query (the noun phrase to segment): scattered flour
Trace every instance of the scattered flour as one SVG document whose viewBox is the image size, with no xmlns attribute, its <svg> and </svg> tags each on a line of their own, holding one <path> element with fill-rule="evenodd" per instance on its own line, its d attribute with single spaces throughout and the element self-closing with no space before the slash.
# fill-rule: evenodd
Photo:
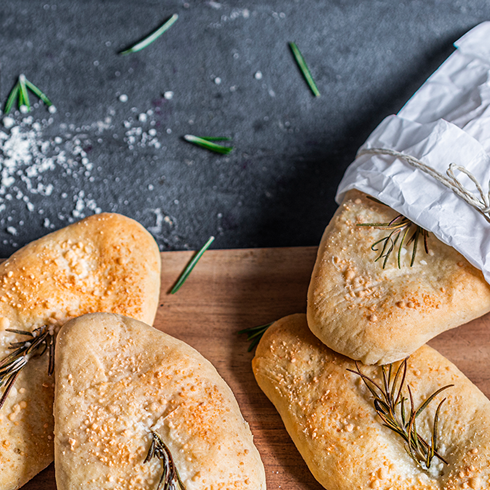
<svg viewBox="0 0 490 490">
<path fill-rule="evenodd" d="M 25 115 L 18 111 L 13 115 L 4 116 L 0 123 L 0 229 L 12 237 L 2 243 L 16 247 L 15 238 L 20 235 L 25 222 L 16 220 L 14 209 L 18 209 L 18 201 L 22 202 L 32 217 L 31 223 L 36 221 L 36 214 L 44 227 L 51 230 L 80 219 L 91 214 L 99 214 L 102 210 L 92 195 L 80 189 L 82 183 L 88 184 L 95 181 L 98 170 L 90 159 L 88 153 L 94 145 L 103 144 L 108 137 L 123 140 L 129 150 L 148 147 L 160 150 L 161 144 L 157 135 L 155 115 L 152 109 L 125 117 L 122 128 L 114 125 L 112 118 L 116 111 L 109 108 L 109 115 L 102 120 L 78 127 L 73 124 L 64 124 L 54 120 L 52 115 L 36 118 L 36 113 Z M 63 202 L 62 206 L 54 206 L 59 213 L 53 216 L 52 209 L 46 208 L 46 197 Z M 165 216 L 159 218 L 157 213 L 157 222 L 154 228 L 161 231 Z M 54 188 L 54 183 L 63 182 L 63 191 Z M 138 112 L 135 107 L 130 112 Z M 50 218 L 42 215 L 50 213 Z"/>
<path fill-rule="evenodd" d="M 211 7 L 218 10 L 221 9 L 222 6 L 223 5 L 218 2 L 214 1 L 210 0 L 212 1 L 208 1 L 207 4 Z"/>
<path fill-rule="evenodd" d="M 14 199 L 23 201 L 29 212 L 36 211 L 36 206 L 32 199 L 34 195 L 51 196 L 54 189 L 49 177 L 54 175 L 90 177 L 93 165 L 88 158 L 84 147 L 86 143 L 81 140 L 82 136 L 73 135 L 69 133 L 53 138 L 45 138 L 44 133 L 53 123 L 53 119 L 35 120 L 31 115 L 11 124 L 10 117 L 3 118 L 9 120 L 0 133 L 0 211 L 5 211 L 9 202 Z M 95 207 L 94 212 L 100 212 L 100 208 Z"/>
<path fill-rule="evenodd" d="M 146 130 L 141 124 L 149 123 L 150 126 L 155 126 L 155 120 L 148 120 L 148 115 L 151 111 L 146 112 L 148 113 L 140 113 L 136 121 L 131 118 L 123 122 L 123 125 L 126 130 L 123 139 L 127 144 L 129 150 L 133 150 L 137 146 L 144 148 L 147 147 L 153 147 L 157 149 L 161 148 L 161 144 L 156 135 L 157 134 L 156 129 L 152 128 Z"/>
<path fill-rule="evenodd" d="M 220 22 L 215 22 L 210 24 L 210 28 L 222 28 L 224 23 L 231 21 L 235 21 L 242 18 L 245 19 L 249 19 L 251 15 L 250 10 L 246 8 L 241 9 L 239 8 L 233 8 L 228 15 L 225 14 L 220 16 Z M 218 10 L 221 9 L 222 5 L 215 2 L 208 2 L 208 5 Z"/>
<path fill-rule="evenodd" d="M 153 235 L 166 243 L 169 243 L 167 238 L 171 233 L 171 231 L 175 224 L 175 218 L 169 216 L 164 213 L 161 208 L 157 208 L 148 210 L 155 214 L 155 224 L 152 226 L 148 226 L 147 228 Z"/>
<path fill-rule="evenodd" d="M 155 235 L 159 235 L 162 231 L 162 227 L 164 219 L 164 215 L 162 212 L 161 208 L 157 208 L 152 210 L 155 214 L 156 222 L 154 226 L 148 227 L 148 230 Z"/>
</svg>

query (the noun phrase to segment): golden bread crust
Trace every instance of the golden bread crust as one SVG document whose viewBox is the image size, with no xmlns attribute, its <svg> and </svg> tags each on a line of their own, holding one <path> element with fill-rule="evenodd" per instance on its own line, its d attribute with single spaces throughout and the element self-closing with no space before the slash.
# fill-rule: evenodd
<svg viewBox="0 0 490 490">
<path fill-rule="evenodd" d="M 386 230 L 357 226 L 361 223 L 383 223 L 391 221 L 398 213 L 390 208 L 369 199 L 365 194 L 355 190 L 348 192 L 323 235 L 308 292 L 308 323 L 313 333 L 329 347 L 340 353 L 368 364 L 387 364 L 404 358 L 441 332 L 461 325 L 490 311 L 490 286 L 485 281 L 481 272 L 475 268 L 459 253 L 430 234 L 428 240 L 429 254 L 425 253 L 423 245 L 420 241 L 414 265 L 410 267 L 412 245 L 403 256 L 401 269 L 397 267 L 395 250 L 383 270 L 382 261 L 374 262 L 379 253 L 371 250 L 371 245 L 388 234 Z"/>
<path fill-rule="evenodd" d="M 211 364 L 187 344 L 133 319 L 111 314 L 91 314 L 68 322 L 62 329 L 58 337 L 56 355 L 55 440 L 55 463 L 58 490 L 93 489 L 155 489 L 162 470 L 161 462 L 155 459 L 145 464 L 144 460 L 150 445 L 150 428 L 160 435 L 171 452 L 180 476 L 187 490 L 265 490 L 265 473 L 248 425 L 243 419 L 233 393 Z"/>
<path fill-rule="evenodd" d="M 420 469 L 408 455 L 401 437 L 382 425 L 373 408 L 373 399 L 358 376 L 346 370 L 356 368 L 353 361 L 333 351 L 320 342 L 308 328 L 305 315 L 299 314 L 280 319 L 268 329 L 257 348 L 252 367 L 258 384 L 278 410 L 291 437 L 317 480 L 328 490 L 364 490 L 374 488 L 381 490 L 430 490 L 483 489 L 490 488 L 490 402 L 454 365 L 432 348 L 424 346 L 415 352 L 408 360 L 407 381 L 413 391 L 416 407 L 437 389 L 449 384 L 456 385 L 437 397 L 417 419 L 418 432 L 428 439 L 437 405 L 443 398 L 448 398 L 441 408 L 438 431 L 439 451 L 449 461 L 447 466 L 438 460 L 433 461 L 431 475 Z M 379 381 L 380 367 L 360 366 L 363 373 Z"/>
<path fill-rule="evenodd" d="M 160 283 L 160 256 L 157 245 L 149 233 L 139 224 L 133 220 L 117 214 L 101 214 L 92 216 L 46 236 L 25 246 L 0 265 L 0 357 L 7 355 L 10 342 L 20 340 L 19 336 L 4 330 L 10 328 L 31 331 L 45 324 L 58 327 L 70 318 L 97 311 L 117 312 L 151 323 L 154 318 L 158 304 Z M 32 359 L 19 376 L 0 414 L 0 490 L 15 490 L 53 461 L 53 425 L 52 408 L 54 392 L 54 379 L 48 375 L 47 354 L 38 359 Z"/>
</svg>

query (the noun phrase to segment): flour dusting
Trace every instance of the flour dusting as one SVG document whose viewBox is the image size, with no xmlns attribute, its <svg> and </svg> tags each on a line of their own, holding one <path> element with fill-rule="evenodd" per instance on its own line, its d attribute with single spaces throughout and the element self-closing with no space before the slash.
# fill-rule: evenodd
<svg viewBox="0 0 490 490">
<path fill-rule="evenodd" d="M 3 244 L 18 247 L 17 240 L 25 223 L 14 216 L 20 200 L 30 214 L 28 224 L 37 222 L 47 229 L 52 230 L 81 219 L 89 215 L 103 212 L 96 199 L 87 189 L 87 183 L 95 182 L 101 169 L 94 164 L 89 155 L 93 146 L 106 144 L 111 139 L 121 139 L 129 151 L 143 148 L 164 149 L 159 139 L 153 109 L 141 112 L 134 108 L 129 109 L 122 126 L 113 124 L 114 109 L 109 109 L 109 114 L 101 120 L 78 127 L 57 121 L 54 114 L 34 110 L 32 114 L 24 114 L 19 111 L 3 117 L 0 126 L 0 229 L 4 232 Z M 58 214 L 49 218 L 43 215 L 52 212 L 51 206 L 47 205 L 46 198 L 56 200 L 56 209 L 63 208 Z M 154 227 L 156 233 L 162 232 L 163 214 Z M 63 190 L 55 188 L 53 183 L 63 181 Z M 128 101 L 123 97 L 123 104 Z"/>
</svg>

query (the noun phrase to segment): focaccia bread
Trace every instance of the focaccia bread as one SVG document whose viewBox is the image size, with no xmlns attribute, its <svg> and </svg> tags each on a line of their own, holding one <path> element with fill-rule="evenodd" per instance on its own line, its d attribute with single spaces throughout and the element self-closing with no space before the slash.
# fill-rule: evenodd
<svg viewBox="0 0 490 490">
<path fill-rule="evenodd" d="M 157 433 L 169 450 L 181 480 L 187 490 L 265 490 L 265 475 L 258 451 L 253 444 L 251 431 L 241 414 L 233 393 L 211 364 L 187 344 L 133 319 L 112 314 L 91 314 L 68 322 L 59 333 L 56 347 L 55 444 L 55 464 L 58 490 L 156 489 L 162 472 L 162 461 L 155 459 L 144 462 L 150 447 L 151 431 Z"/>
<path fill-rule="evenodd" d="M 149 323 L 153 321 L 158 304 L 160 281 L 160 256 L 157 245 L 149 233 L 137 222 L 118 214 L 100 214 L 88 218 L 46 236 L 22 248 L 0 266 L 0 355 L 2 359 L 12 351 L 8 349 L 10 343 L 29 340 L 26 336 L 4 331 L 10 329 L 33 331 L 45 325 L 49 326 L 53 334 L 67 319 L 91 312 L 103 311 L 120 313 Z M 14 490 L 21 486 L 53 461 L 53 417 L 54 377 L 48 375 L 48 353 L 41 357 L 32 358 L 20 373 L 0 412 L 0 490 Z"/>
<path fill-rule="evenodd" d="M 485 281 L 482 273 L 471 265 L 464 257 L 451 247 L 444 244 L 431 234 L 428 238 L 429 253 L 425 253 L 423 240 L 419 239 L 415 263 L 411 268 L 412 244 L 402 253 L 400 269 L 397 263 L 397 247 L 392 253 L 383 270 L 382 259 L 375 263 L 383 244 L 378 245 L 378 253 L 370 249 L 373 244 L 389 234 L 388 230 L 356 225 L 363 223 L 388 223 L 399 214 L 395 210 L 370 199 L 363 193 L 354 190 L 348 192 L 324 233 L 319 249 L 309 288 L 307 314 L 309 327 L 318 338 L 335 351 L 368 364 L 385 364 L 402 359 L 443 331 L 459 326 L 490 311 L 490 286 Z"/>
<path fill-rule="evenodd" d="M 490 402 L 454 365 L 432 348 L 424 345 L 408 359 L 406 381 L 412 391 L 416 408 L 436 390 L 447 385 L 454 385 L 438 395 L 416 419 L 417 433 L 429 441 L 438 404 L 445 398 L 440 410 L 437 431 L 437 449 L 448 465 L 435 457 L 428 471 L 417 465 L 407 452 L 407 446 L 401 436 L 384 426 L 374 407 L 374 399 L 359 376 L 348 371 L 357 369 L 353 361 L 329 349 L 312 334 L 307 325 L 305 315 L 292 315 L 278 321 L 269 328 L 259 343 L 253 363 L 254 374 L 260 387 L 276 407 L 291 437 L 316 479 L 328 490 L 427 490 L 490 489 Z M 359 370 L 382 386 L 380 367 L 359 365 Z"/>
</svg>

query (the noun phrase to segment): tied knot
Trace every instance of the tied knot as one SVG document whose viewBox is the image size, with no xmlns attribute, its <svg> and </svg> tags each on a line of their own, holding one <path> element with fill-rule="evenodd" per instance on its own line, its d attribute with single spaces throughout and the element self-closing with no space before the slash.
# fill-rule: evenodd
<svg viewBox="0 0 490 490">
<path fill-rule="evenodd" d="M 357 151 L 356 159 L 364 155 L 386 155 L 395 157 L 424 172 L 451 190 L 468 204 L 482 214 L 489 223 L 490 221 L 490 189 L 486 194 L 474 175 L 467 169 L 463 166 L 451 163 L 446 171 L 446 176 L 413 156 L 387 148 L 367 148 Z M 455 174 L 455 170 L 465 174 L 474 184 L 478 192 L 472 192 L 459 181 Z"/>
</svg>

